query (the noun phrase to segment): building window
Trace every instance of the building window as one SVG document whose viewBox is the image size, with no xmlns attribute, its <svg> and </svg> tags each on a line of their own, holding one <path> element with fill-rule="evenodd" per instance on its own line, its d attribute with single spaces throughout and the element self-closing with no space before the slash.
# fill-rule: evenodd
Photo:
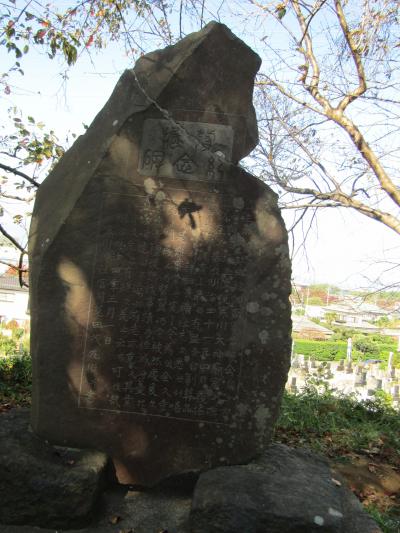
<svg viewBox="0 0 400 533">
<path fill-rule="evenodd" d="M 0 291 L 0 301 L 3 302 L 14 302 L 15 300 L 15 294 L 12 292 Z"/>
</svg>

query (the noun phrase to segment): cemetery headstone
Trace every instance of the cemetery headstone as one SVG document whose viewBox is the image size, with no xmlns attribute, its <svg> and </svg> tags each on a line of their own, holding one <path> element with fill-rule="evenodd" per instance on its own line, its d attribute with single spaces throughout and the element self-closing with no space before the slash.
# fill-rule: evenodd
<svg viewBox="0 0 400 533">
<path fill-rule="evenodd" d="M 393 364 L 394 352 L 389 352 L 387 367 L 387 375 L 390 377 L 394 377 L 393 373 L 394 375 L 393 369 L 394 371 Z"/>
<path fill-rule="evenodd" d="M 361 386 L 362 384 L 362 380 L 363 380 L 361 371 L 358 372 L 356 367 L 356 372 L 354 376 L 354 386 L 357 387 Z"/>
<path fill-rule="evenodd" d="M 290 392 L 295 393 L 298 391 L 297 384 L 297 378 L 293 376 L 291 379 L 291 381 L 289 387 Z"/>
<path fill-rule="evenodd" d="M 347 349 L 346 353 L 347 361 L 351 362 L 352 360 L 352 338 L 348 338 L 347 341 Z"/>
<path fill-rule="evenodd" d="M 101 449 L 112 457 L 120 483 L 151 485 L 168 476 L 224 464 L 241 463 L 259 454 L 269 442 L 286 381 L 291 352 L 290 275 L 286 232 L 275 194 L 263 182 L 245 172 L 237 163 L 257 145 L 257 125 L 252 100 L 254 77 L 260 65 L 260 58 L 222 24 L 212 23 L 174 45 L 141 57 L 133 70 L 125 71 L 109 100 L 83 137 L 79 138 L 40 187 L 35 204 L 29 240 L 33 373 L 32 427 L 38 435 L 56 444 Z"/>
</svg>

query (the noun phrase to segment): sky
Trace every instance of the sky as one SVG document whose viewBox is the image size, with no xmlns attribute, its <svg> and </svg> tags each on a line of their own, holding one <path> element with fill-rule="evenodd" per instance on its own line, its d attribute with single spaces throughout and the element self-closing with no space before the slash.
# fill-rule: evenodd
<svg viewBox="0 0 400 533">
<path fill-rule="evenodd" d="M 25 115 L 33 115 L 37 121 L 42 121 L 57 133 L 62 144 L 63 138 L 68 132 L 83 133 L 83 124 L 89 124 L 106 102 L 123 70 L 133 66 L 132 58 L 125 56 L 115 44 L 105 50 L 95 53 L 91 59 L 88 54 L 83 54 L 77 64 L 67 72 L 67 80 L 60 73 L 63 67 L 57 60 L 50 61 L 32 49 L 23 61 L 24 76 L 13 76 L 10 95 L 0 94 L 0 117 L 5 119 L 7 108 L 16 104 Z M 326 209 L 320 212 L 308 235 L 305 247 L 297 248 L 302 239 L 301 231 L 297 232 L 293 261 L 293 278 L 300 283 L 327 283 L 345 288 L 367 287 L 375 284 L 377 277 L 383 283 L 388 285 L 397 281 L 395 273 L 391 271 L 382 274 L 389 266 L 391 261 L 400 262 L 400 239 L 393 231 L 353 211 L 344 209 Z M 8 59 L 2 50 L 0 54 L 0 64 Z M 290 225 L 291 213 L 282 213 Z"/>
</svg>

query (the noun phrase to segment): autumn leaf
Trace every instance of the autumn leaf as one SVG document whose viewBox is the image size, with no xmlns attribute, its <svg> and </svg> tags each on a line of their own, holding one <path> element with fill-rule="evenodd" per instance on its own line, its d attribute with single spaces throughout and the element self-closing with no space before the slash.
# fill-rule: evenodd
<svg viewBox="0 0 400 533">
<path fill-rule="evenodd" d="M 45 30 L 38 30 L 38 31 L 35 36 L 36 39 L 41 39 L 45 36 L 46 32 Z"/>
</svg>

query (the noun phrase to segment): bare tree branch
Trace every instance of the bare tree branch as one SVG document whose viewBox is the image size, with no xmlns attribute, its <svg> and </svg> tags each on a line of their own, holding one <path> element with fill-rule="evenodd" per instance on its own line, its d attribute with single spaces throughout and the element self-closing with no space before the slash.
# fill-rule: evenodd
<svg viewBox="0 0 400 533">
<path fill-rule="evenodd" d="M 11 167 L 2 163 L 0 163 L 0 168 L 17 176 L 21 177 L 36 187 L 39 187 L 40 185 L 37 181 L 32 178 L 25 173 L 17 169 Z"/>
</svg>

